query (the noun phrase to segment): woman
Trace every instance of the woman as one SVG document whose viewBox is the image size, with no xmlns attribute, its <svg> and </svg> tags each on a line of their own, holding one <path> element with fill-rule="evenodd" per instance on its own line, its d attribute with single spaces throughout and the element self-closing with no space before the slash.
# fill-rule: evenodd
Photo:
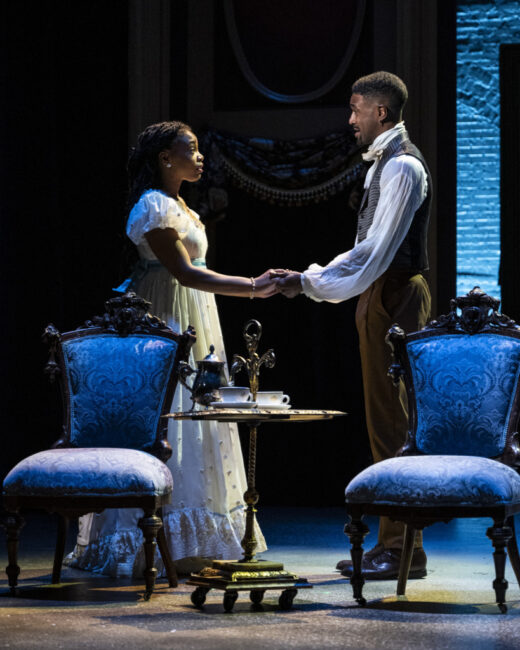
<svg viewBox="0 0 520 650">
<path fill-rule="evenodd" d="M 178 194 L 182 181 L 197 182 L 203 171 L 203 155 L 199 152 L 197 138 L 188 126 L 180 122 L 162 122 L 148 127 L 139 137 L 128 164 L 130 190 L 129 201 L 130 212 L 126 229 L 127 235 L 137 247 L 141 259 L 132 276 L 117 290 L 132 290 L 152 303 L 151 312 L 161 318 L 175 331 L 184 332 L 190 324 L 196 329 L 197 339 L 191 353 L 190 364 L 205 357 L 212 343 L 219 358 L 226 360 L 214 294 L 251 298 L 271 296 L 278 291 L 268 271 L 255 278 L 222 275 L 207 269 L 205 263 L 207 241 L 203 224 Z M 168 463 L 174 479 L 173 505 L 163 508 L 165 532 L 173 559 L 180 574 L 195 571 L 210 563 L 212 558 L 237 559 L 243 554 L 240 544 L 244 531 L 244 506 L 242 497 L 247 485 L 239 439 L 236 425 L 213 422 L 170 422 L 167 436 L 174 453 Z M 110 575 L 141 575 L 144 567 L 141 532 L 136 525 L 142 511 L 117 509 L 81 518 L 77 549 L 66 559 L 69 565 Z M 179 384 L 173 402 L 171 411 L 189 410 L 191 403 L 190 393 Z M 262 534 L 257 530 L 258 552 L 266 549 Z"/>
</svg>

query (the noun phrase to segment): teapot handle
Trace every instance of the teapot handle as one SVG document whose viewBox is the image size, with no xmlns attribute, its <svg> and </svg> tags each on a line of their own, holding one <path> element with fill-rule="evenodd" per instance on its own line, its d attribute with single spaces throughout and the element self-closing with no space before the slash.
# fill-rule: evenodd
<svg viewBox="0 0 520 650">
<path fill-rule="evenodd" d="M 189 386 L 187 382 L 187 378 L 192 374 L 197 373 L 188 363 L 184 361 L 179 361 L 178 373 L 179 379 L 182 385 L 183 385 L 193 394 L 193 386 Z"/>
</svg>

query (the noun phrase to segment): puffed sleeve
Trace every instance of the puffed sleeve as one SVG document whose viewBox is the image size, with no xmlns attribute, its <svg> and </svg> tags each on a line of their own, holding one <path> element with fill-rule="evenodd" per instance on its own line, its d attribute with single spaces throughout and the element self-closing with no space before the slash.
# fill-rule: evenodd
<svg viewBox="0 0 520 650">
<path fill-rule="evenodd" d="M 137 245 L 141 244 L 145 241 L 144 234 L 152 230 L 157 229 L 173 228 L 180 234 L 185 233 L 188 227 L 188 218 L 180 209 L 175 200 L 160 192 L 155 190 L 150 190 L 142 195 L 131 211 L 127 222 L 126 233 L 133 243 Z"/>
</svg>

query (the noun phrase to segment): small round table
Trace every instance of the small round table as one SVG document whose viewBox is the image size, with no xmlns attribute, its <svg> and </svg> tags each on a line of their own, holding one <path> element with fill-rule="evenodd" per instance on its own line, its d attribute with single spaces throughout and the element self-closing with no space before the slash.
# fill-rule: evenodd
<svg viewBox="0 0 520 650">
<path fill-rule="evenodd" d="M 289 610 L 299 588 L 313 588 L 307 580 L 285 570 L 282 563 L 256 559 L 255 554 L 257 543 L 254 533 L 256 507 L 259 497 L 255 484 L 257 436 L 258 427 L 263 423 L 282 422 L 306 422 L 320 420 L 328 420 L 338 416 L 345 416 L 345 412 L 326 410 L 313 410 L 256 408 L 251 409 L 214 408 L 205 410 L 168 413 L 165 417 L 181 420 L 194 420 L 245 423 L 249 429 L 249 450 L 247 480 L 247 490 L 244 495 L 244 500 L 247 506 L 246 513 L 245 533 L 241 543 L 244 550 L 244 558 L 234 561 L 214 560 L 211 566 L 203 569 L 198 574 L 192 574 L 186 584 L 197 586 L 191 597 L 192 602 L 197 608 L 202 606 L 210 589 L 219 589 L 224 591 L 223 605 L 226 612 L 231 612 L 240 591 L 249 591 L 251 601 L 259 606 L 266 590 L 283 589 L 279 599 L 280 609 Z"/>
</svg>

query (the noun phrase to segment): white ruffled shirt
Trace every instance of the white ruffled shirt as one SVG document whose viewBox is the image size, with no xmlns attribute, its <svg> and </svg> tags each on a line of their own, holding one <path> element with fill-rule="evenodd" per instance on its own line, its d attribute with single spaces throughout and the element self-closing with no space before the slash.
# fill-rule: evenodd
<svg viewBox="0 0 520 650">
<path fill-rule="evenodd" d="M 426 197 L 428 188 L 426 171 L 420 161 L 412 155 L 403 154 L 392 158 L 385 164 L 380 181 L 380 196 L 372 224 L 367 233 L 366 239 L 361 242 L 356 241 L 352 249 L 339 255 L 324 267 L 312 263 L 307 270 L 301 274 L 302 291 L 308 297 L 316 301 L 341 302 L 360 294 L 387 270 L 409 229 L 414 215 Z M 369 147 L 366 159 L 375 159 L 365 178 L 365 189 L 369 186 L 379 163 L 379 158 L 376 153 L 383 151 L 392 139 L 402 133 L 406 134 L 404 122 L 400 122 L 393 128 L 379 135 Z"/>
</svg>

